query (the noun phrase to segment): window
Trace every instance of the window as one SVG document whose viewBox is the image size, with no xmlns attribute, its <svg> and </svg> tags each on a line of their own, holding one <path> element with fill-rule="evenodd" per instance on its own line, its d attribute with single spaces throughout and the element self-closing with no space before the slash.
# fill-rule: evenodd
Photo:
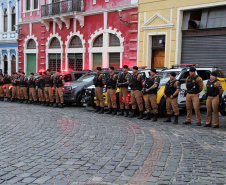
<svg viewBox="0 0 226 185">
<path fill-rule="evenodd" d="M 16 18 L 16 14 L 15 7 L 13 7 L 12 10 L 12 26 L 11 30 L 14 31 L 15 31 Z"/>
<path fill-rule="evenodd" d="M 72 81 L 72 77 L 71 74 L 65 74 L 64 77 L 64 81 L 67 82 Z"/>
<path fill-rule="evenodd" d="M 99 36 L 94 40 L 93 47 L 103 47 L 103 34 L 102 34 Z"/>
<path fill-rule="evenodd" d="M 83 47 L 82 44 L 81 40 L 78 36 L 74 36 L 71 40 L 69 47 L 70 48 L 82 48 Z"/>
<path fill-rule="evenodd" d="M 5 9 L 4 12 L 4 32 L 7 32 L 8 20 L 7 9 Z"/>
<path fill-rule="evenodd" d="M 120 42 L 119 38 L 115 35 L 114 34 L 110 34 L 109 42 L 109 46 L 120 46 Z"/>
<path fill-rule="evenodd" d="M 8 70 L 8 59 L 6 55 L 4 57 L 4 72 L 7 72 Z"/>
<path fill-rule="evenodd" d="M 73 70 L 74 71 L 82 71 L 83 69 L 83 55 L 79 53 L 70 53 L 69 55 L 68 53 L 69 63 L 69 69 Z"/>
<path fill-rule="evenodd" d="M 54 37 L 51 42 L 50 45 L 50 49 L 59 48 L 61 48 L 59 40 L 55 37 Z"/>
<path fill-rule="evenodd" d="M 30 10 L 31 9 L 30 4 L 30 0 L 26 0 L 26 10 Z"/>
<path fill-rule="evenodd" d="M 109 53 L 109 66 L 111 66 L 115 67 L 115 69 L 121 68 L 120 67 L 120 53 Z"/>
<path fill-rule="evenodd" d="M 34 0 L 34 9 L 38 9 L 38 0 Z"/>
<path fill-rule="evenodd" d="M 30 39 L 27 44 L 27 49 L 36 49 L 36 44 L 34 40 L 32 39 Z"/>
</svg>

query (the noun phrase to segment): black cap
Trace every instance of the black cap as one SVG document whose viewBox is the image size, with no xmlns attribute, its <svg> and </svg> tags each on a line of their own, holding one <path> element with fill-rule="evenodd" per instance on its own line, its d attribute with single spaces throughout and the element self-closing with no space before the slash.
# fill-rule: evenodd
<svg viewBox="0 0 226 185">
<path fill-rule="evenodd" d="M 6 72 L 4 72 L 4 74 L 9 74 Z"/>
<path fill-rule="evenodd" d="M 171 72 L 170 75 L 176 77 L 176 73 L 175 72 Z"/>
<path fill-rule="evenodd" d="M 42 72 L 40 72 L 39 75 L 42 75 Z"/>
<path fill-rule="evenodd" d="M 49 69 L 45 70 L 51 72 L 51 70 Z"/>
<path fill-rule="evenodd" d="M 136 66 L 134 66 L 133 69 L 138 70 L 138 67 Z"/>
<path fill-rule="evenodd" d="M 190 68 L 190 72 L 195 72 L 196 70 L 196 68 L 192 67 Z"/>
<path fill-rule="evenodd" d="M 129 68 L 128 65 L 124 65 L 123 67 L 124 69 L 128 69 Z"/>
<path fill-rule="evenodd" d="M 102 70 L 101 67 L 97 67 L 96 70 Z"/>
<path fill-rule="evenodd" d="M 116 69 L 112 66 L 108 67 L 112 70 Z"/>
<path fill-rule="evenodd" d="M 18 73 L 14 72 L 12 74 L 14 75 Z"/>
<path fill-rule="evenodd" d="M 2 75 L 4 74 L 0 73 L 1 76 L 4 76 Z"/>
<path fill-rule="evenodd" d="M 30 73 L 30 75 L 34 75 L 34 73 Z"/>
<path fill-rule="evenodd" d="M 18 71 L 18 73 L 21 73 L 21 71 Z"/>
<path fill-rule="evenodd" d="M 216 71 L 214 71 L 210 73 L 212 74 L 210 75 L 217 77 L 217 75 Z"/>
<path fill-rule="evenodd" d="M 21 74 L 25 74 L 23 71 Z"/>
<path fill-rule="evenodd" d="M 156 69 L 151 69 L 151 72 L 157 73 Z"/>
</svg>

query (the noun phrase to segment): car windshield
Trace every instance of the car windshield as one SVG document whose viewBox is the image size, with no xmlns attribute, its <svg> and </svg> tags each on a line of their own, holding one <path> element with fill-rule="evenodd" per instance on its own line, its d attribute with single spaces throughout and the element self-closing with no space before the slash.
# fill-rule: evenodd
<svg viewBox="0 0 226 185">
<path fill-rule="evenodd" d="M 81 77 L 76 81 L 78 82 L 87 82 L 92 81 L 95 76 L 94 74 L 88 74 L 86 75 L 85 75 Z"/>
<path fill-rule="evenodd" d="M 165 72 L 161 72 L 157 73 L 157 75 L 160 79 L 161 80 L 166 80 L 170 78 L 170 73 L 173 71 L 163 71 Z M 174 71 L 176 74 L 177 76 L 179 73 L 179 71 Z"/>
</svg>

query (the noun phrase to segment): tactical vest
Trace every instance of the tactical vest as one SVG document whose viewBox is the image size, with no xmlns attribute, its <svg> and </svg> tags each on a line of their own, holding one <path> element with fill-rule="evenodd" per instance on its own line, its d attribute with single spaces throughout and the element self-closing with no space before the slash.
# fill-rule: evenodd
<svg viewBox="0 0 226 185">
<path fill-rule="evenodd" d="M 21 85 L 20 84 L 20 81 L 16 81 L 17 86 Z M 16 80 L 19 80 L 21 78 L 17 77 Z"/>
<path fill-rule="evenodd" d="M 0 78 L 0 86 L 3 86 L 4 85 L 3 78 Z"/>
<path fill-rule="evenodd" d="M 25 81 L 26 77 L 21 77 L 20 80 L 20 86 L 23 87 L 27 87 L 27 82 Z"/>
<path fill-rule="evenodd" d="M 45 78 L 45 85 L 47 85 L 47 84 L 52 86 L 53 82 L 53 80 L 51 80 L 51 75 L 46 75 Z"/>
<path fill-rule="evenodd" d="M 146 79 L 146 83 L 145 86 L 146 84 L 145 88 L 149 89 L 150 88 L 153 86 L 155 81 L 158 77 L 154 77 L 152 78 L 148 78 Z M 157 94 L 157 89 L 159 88 L 155 88 L 150 90 L 146 93 L 149 94 Z"/>
<path fill-rule="evenodd" d="M 190 77 L 188 78 L 186 88 L 187 86 L 187 92 L 191 94 L 198 94 L 199 92 L 199 86 L 196 82 L 196 79 L 200 76 L 197 76 L 199 75 L 195 76 L 195 78 Z"/>
<path fill-rule="evenodd" d="M 131 88 L 131 90 L 142 90 L 142 81 L 140 80 L 139 82 L 138 77 L 141 75 L 139 74 L 135 75 L 136 76 L 133 75 L 131 76 L 129 85 Z"/>
<path fill-rule="evenodd" d="M 36 87 L 36 83 L 34 82 L 37 81 L 33 78 L 32 80 L 30 77 L 29 82 L 29 87 L 31 88 L 35 88 Z"/>
<path fill-rule="evenodd" d="M 13 81 L 12 84 L 13 86 L 17 86 L 18 84 L 18 83 L 14 81 L 18 79 L 17 78 L 13 78 L 12 81 Z"/>
<path fill-rule="evenodd" d="M 3 80 L 5 84 L 10 84 L 10 76 L 9 79 L 6 75 Z"/>
<path fill-rule="evenodd" d="M 118 82 L 121 83 L 120 88 L 121 87 L 128 87 L 128 84 L 122 84 L 122 83 L 126 83 L 127 81 L 127 79 L 126 79 L 129 73 L 127 72 L 128 73 L 123 74 L 125 73 L 121 73 L 119 77 Z"/>
<path fill-rule="evenodd" d="M 116 79 L 117 78 L 113 79 L 116 75 L 116 74 L 111 75 L 109 74 L 106 80 L 106 84 L 107 88 L 116 89 Z"/>
<path fill-rule="evenodd" d="M 208 81 L 206 86 L 207 88 L 207 96 L 211 96 L 216 97 L 218 94 L 219 96 L 219 90 L 216 86 L 215 88 L 214 85 L 218 80 L 217 78 L 216 80 L 212 82 Z"/>
<path fill-rule="evenodd" d="M 102 74 L 97 75 L 99 74 L 95 75 L 94 80 L 93 78 L 93 82 L 95 86 L 96 87 L 103 87 L 102 78 L 99 76 Z"/>
<path fill-rule="evenodd" d="M 171 82 L 170 83 L 170 79 L 166 84 L 165 89 L 165 93 L 167 96 L 168 97 L 169 97 L 175 93 L 177 89 L 177 87 L 174 87 L 174 86 L 177 81 L 178 80 L 175 80 Z M 178 96 L 177 94 L 176 98 Z"/>
<path fill-rule="evenodd" d="M 62 87 L 63 80 L 59 78 L 61 77 L 60 76 L 56 76 L 55 81 L 55 85 L 57 88 Z"/>
</svg>

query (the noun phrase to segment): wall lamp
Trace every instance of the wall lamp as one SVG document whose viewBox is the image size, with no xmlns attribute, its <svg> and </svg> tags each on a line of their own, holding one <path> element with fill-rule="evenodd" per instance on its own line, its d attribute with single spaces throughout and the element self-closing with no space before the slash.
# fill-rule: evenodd
<svg viewBox="0 0 226 185">
<path fill-rule="evenodd" d="M 123 14 L 123 10 L 118 10 L 118 13 L 120 21 L 124 22 L 126 26 L 127 27 L 128 27 L 130 23 L 129 22 L 122 19 Z"/>
</svg>

